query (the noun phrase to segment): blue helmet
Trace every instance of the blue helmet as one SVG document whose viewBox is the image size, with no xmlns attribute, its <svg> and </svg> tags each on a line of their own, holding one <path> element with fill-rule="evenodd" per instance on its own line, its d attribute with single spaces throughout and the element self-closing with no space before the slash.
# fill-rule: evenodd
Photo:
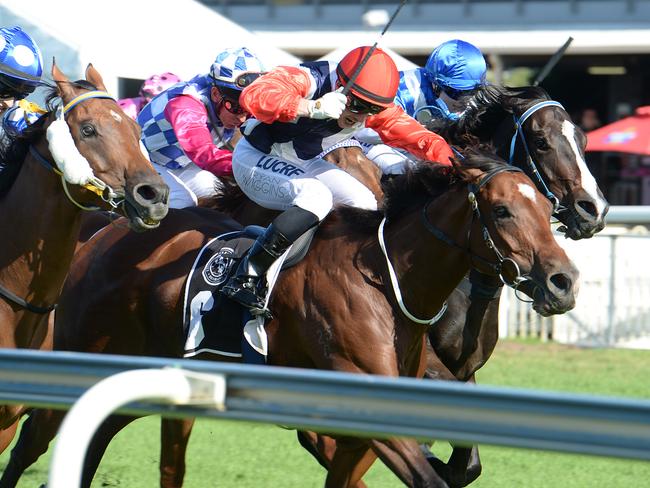
<svg viewBox="0 0 650 488">
<path fill-rule="evenodd" d="M 40 85 L 43 68 L 43 64 L 41 52 L 33 39 L 18 26 L 7 28 L 0 28 L 0 97 L 24 98 Z"/>
<path fill-rule="evenodd" d="M 439 86 L 451 88 L 455 90 L 470 90 L 484 84 L 487 69 L 485 60 L 480 50 L 474 45 L 464 41 L 455 39 L 447 41 L 436 47 L 426 62 L 425 71 L 431 82 Z"/>
</svg>

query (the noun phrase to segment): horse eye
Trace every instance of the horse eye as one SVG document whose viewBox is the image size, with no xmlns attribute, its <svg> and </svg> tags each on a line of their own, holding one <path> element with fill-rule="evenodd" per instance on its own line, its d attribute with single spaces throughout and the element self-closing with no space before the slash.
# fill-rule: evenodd
<svg viewBox="0 0 650 488">
<path fill-rule="evenodd" d="M 89 124 L 84 124 L 81 128 L 81 134 L 85 137 L 92 137 L 96 135 L 96 132 L 95 127 Z"/>
<path fill-rule="evenodd" d="M 501 205 L 499 206 L 494 207 L 493 212 L 495 219 L 505 219 L 511 217 L 511 215 L 508 209 L 504 206 Z"/>
<path fill-rule="evenodd" d="M 535 146 L 540 150 L 545 150 L 549 148 L 549 147 L 545 139 L 541 138 L 536 138 L 534 142 L 535 142 Z"/>
</svg>

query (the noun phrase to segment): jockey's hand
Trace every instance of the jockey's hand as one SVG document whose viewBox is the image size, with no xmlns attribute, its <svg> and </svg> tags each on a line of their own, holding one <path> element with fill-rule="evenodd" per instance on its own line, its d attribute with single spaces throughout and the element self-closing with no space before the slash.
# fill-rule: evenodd
<svg viewBox="0 0 650 488">
<path fill-rule="evenodd" d="M 348 97 L 339 91 L 327 93 L 317 100 L 309 100 L 308 105 L 309 117 L 313 119 L 338 119 L 346 107 Z"/>
</svg>

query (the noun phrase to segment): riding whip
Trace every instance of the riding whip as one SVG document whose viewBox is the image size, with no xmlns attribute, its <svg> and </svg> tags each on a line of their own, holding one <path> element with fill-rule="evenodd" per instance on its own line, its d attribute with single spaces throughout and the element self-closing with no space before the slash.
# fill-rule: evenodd
<svg viewBox="0 0 650 488">
<path fill-rule="evenodd" d="M 536 77 L 533 83 L 534 86 L 538 86 L 546 77 L 563 56 L 573 40 L 570 36 L 567 40 L 556 52 L 549 60 Z"/>
<path fill-rule="evenodd" d="M 347 95 L 350 89 L 354 84 L 360 73 L 374 51 L 377 47 L 378 43 L 391 25 L 398 14 L 404 5 L 406 4 L 407 0 L 402 0 L 400 4 L 397 8 L 393 14 L 375 42 L 368 51 L 357 68 L 356 69 L 345 85 L 342 92 L 345 95 Z"/>
</svg>

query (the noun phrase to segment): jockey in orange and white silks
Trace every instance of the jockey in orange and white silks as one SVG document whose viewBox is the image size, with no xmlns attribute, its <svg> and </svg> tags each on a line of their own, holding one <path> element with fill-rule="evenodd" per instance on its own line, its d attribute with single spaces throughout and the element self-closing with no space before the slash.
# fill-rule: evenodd
<svg viewBox="0 0 650 488">
<path fill-rule="evenodd" d="M 137 119 L 142 128 L 141 139 L 155 168 L 170 187 L 170 208 L 180 208 L 197 205 L 199 199 L 213 195 L 220 183 L 218 178 L 232 173 L 232 152 L 227 149 L 235 131 L 249 116 L 239 105 L 239 96 L 242 90 L 263 73 L 262 62 L 246 48 L 230 48 L 217 55 L 208 74 L 196 76 L 187 82 L 180 82 L 158 95 L 142 109 Z"/>
<path fill-rule="evenodd" d="M 374 129 L 386 144 L 404 149 L 425 160 L 450 164 L 451 150 L 441 137 L 427 130 L 393 103 L 399 81 L 399 75 L 393 59 L 380 48 L 374 50 L 354 81 L 347 96 L 340 90 L 354 75 L 370 47 L 352 49 L 337 65 L 326 61 L 306 62 L 297 67 L 279 67 L 257 80 L 242 92 L 241 103 L 252 115 L 243 128 L 244 139 L 238 143 L 233 156 L 233 173 L 242 190 L 260 206 L 285 211 L 273 221 L 242 261 L 236 275 L 223 287 L 222 292 L 236 301 L 254 309 L 260 309 L 264 304 L 256 292 L 257 282 L 267 269 L 298 237 L 321 221 L 337 203 L 372 209 L 377 209 L 375 197 L 367 188 L 345 171 L 319 157 L 324 150 L 350 137 L 362 127 Z"/>
<path fill-rule="evenodd" d="M 18 26 L 8 28 L 0 28 L 0 112 L 3 130 L 7 132 L 18 133 L 36 121 L 46 111 L 31 102 L 24 99 L 42 84 L 41 78 L 43 69 L 42 54 L 36 42 Z"/>
<path fill-rule="evenodd" d="M 400 72 L 400 81 L 395 101 L 406 113 L 419 120 L 423 118 L 442 123 L 457 120 L 467 107 L 469 96 L 486 83 L 486 62 L 480 50 L 472 44 L 463 40 L 453 39 L 442 43 L 432 51 L 424 67 Z M 408 152 L 391 148 L 383 144 L 378 134 L 371 130 L 362 130 L 354 137 L 360 142 L 366 156 L 377 164 L 384 174 L 397 174 L 402 172 L 412 157 Z"/>
<path fill-rule="evenodd" d="M 151 76 L 142 83 L 139 93 L 137 97 L 119 99 L 118 104 L 125 113 L 135 121 L 139 113 L 146 104 L 150 102 L 153 98 L 177 83 L 181 81 L 179 77 L 174 74 L 166 71 L 165 73 L 157 74 Z"/>
</svg>

